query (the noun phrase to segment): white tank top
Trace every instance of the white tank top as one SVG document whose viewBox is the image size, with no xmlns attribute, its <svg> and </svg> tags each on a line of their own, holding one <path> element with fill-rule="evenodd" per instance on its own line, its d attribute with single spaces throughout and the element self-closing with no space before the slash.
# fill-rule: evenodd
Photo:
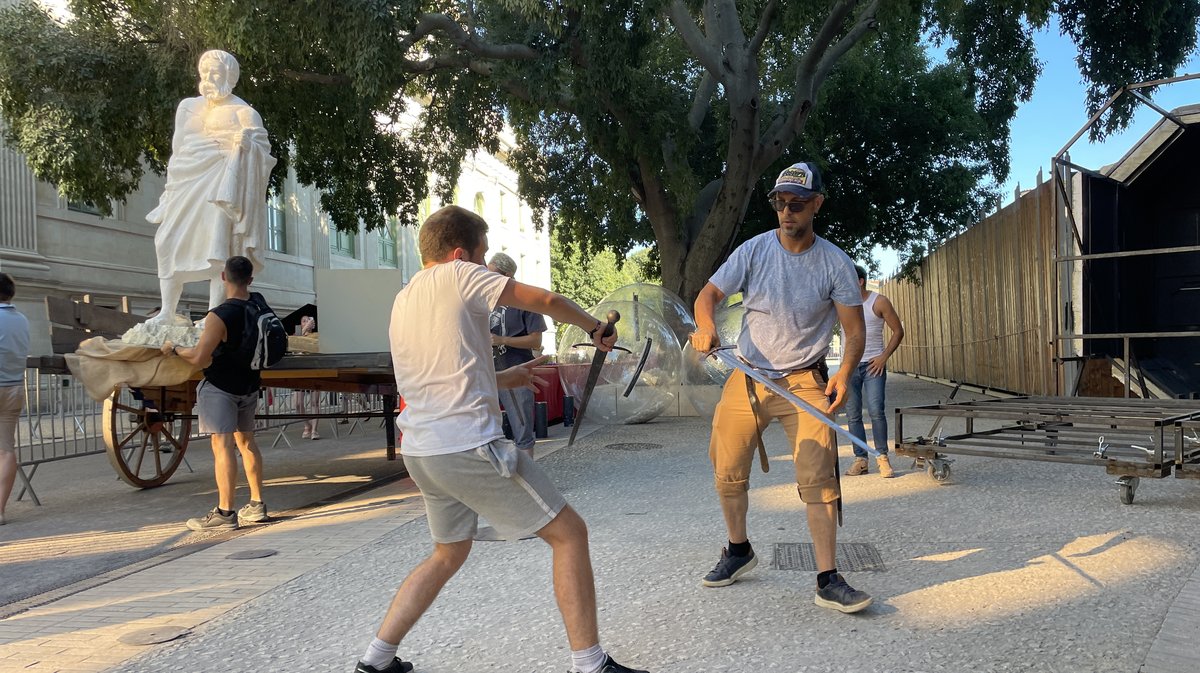
<svg viewBox="0 0 1200 673">
<path fill-rule="evenodd" d="M 879 295 L 875 292 L 870 292 L 868 297 L 863 303 L 865 326 L 865 348 L 863 356 L 863 362 L 882 354 L 884 350 L 883 332 L 884 320 L 874 312 L 874 305 Z"/>
</svg>

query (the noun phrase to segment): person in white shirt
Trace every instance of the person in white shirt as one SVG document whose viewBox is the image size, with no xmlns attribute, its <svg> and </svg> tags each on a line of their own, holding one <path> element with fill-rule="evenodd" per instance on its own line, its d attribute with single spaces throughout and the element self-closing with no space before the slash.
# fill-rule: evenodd
<svg viewBox="0 0 1200 673">
<path fill-rule="evenodd" d="M 509 540 L 535 533 L 552 547 L 554 590 L 567 633 L 574 673 L 645 673 L 618 664 L 599 645 L 594 584 L 585 522 L 568 504 L 535 462 L 504 437 L 498 400 L 499 388 L 532 387 L 538 358 L 500 372 L 494 372 L 489 316 L 498 305 L 536 312 L 581 327 L 600 351 L 609 351 L 617 340 L 615 329 L 605 336 L 604 324 L 561 295 L 521 283 L 483 267 L 488 246 L 486 222 L 473 212 L 449 205 L 430 216 L 421 227 L 418 244 L 424 266 L 397 295 L 391 315 L 389 337 L 398 391 L 406 405 L 396 422 L 405 437 L 401 449 L 407 470 L 423 495 L 434 548 L 431 555 L 410 572 L 398 591 L 375 638 L 356 667 L 356 673 L 407 673 L 413 666 L 396 656 L 398 646 L 450 578 L 462 567 L 470 552 L 481 514 Z"/>
<path fill-rule="evenodd" d="M 877 464 L 881 478 L 890 478 L 896 476 L 888 457 L 888 431 L 885 396 L 887 372 L 886 367 L 889 357 L 900 345 L 904 337 L 904 327 L 893 305 L 887 297 L 866 288 L 867 273 L 864 267 L 856 266 L 863 306 L 866 333 L 864 356 L 850 375 L 845 409 L 850 433 L 865 441 L 866 435 L 862 414 L 864 400 L 871 420 L 874 449 L 878 452 Z M 868 453 L 857 445 L 853 445 L 855 460 L 845 474 L 852 476 L 868 474 Z M 883 339 L 883 328 L 886 323 L 892 334 L 885 346 Z"/>
</svg>

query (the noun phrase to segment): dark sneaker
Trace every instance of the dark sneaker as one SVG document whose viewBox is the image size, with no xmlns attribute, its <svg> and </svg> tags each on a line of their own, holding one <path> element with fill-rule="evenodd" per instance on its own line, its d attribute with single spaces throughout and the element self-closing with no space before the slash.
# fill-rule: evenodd
<svg viewBox="0 0 1200 673">
<path fill-rule="evenodd" d="M 213 508 L 208 514 L 201 518 L 191 518 L 186 523 L 187 527 L 194 531 L 227 530 L 235 530 L 238 526 L 238 516 L 235 511 L 227 516 L 220 515 L 219 508 Z"/>
<path fill-rule="evenodd" d="M 254 523 L 265 521 L 269 517 L 264 503 L 261 502 L 257 504 L 248 503 L 239 510 L 237 514 L 239 521 L 256 522 Z"/>
<path fill-rule="evenodd" d="M 752 550 L 748 556 L 734 556 L 729 554 L 727 549 L 723 548 L 720 559 L 712 571 L 703 578 L 702 584 L 707 587 L 721 587 L 730 585 L 757 565 L 757 558 Z"/>
<path fill-rule="evenodd" d="M 850 468 L 844 473 L 848 476 L 856 476 L 863 475 L 868 473 L 868 462 L 866 458 L 855 458 L 855 459 Z"/>
<path fill-rule="evenodd" d="M 362 662 L 358 662 L 354 673 L 408 673 L 412 671 L 414 667 L 412 663 L 402 661 L 399 657 L 395 657 L 389 665 L 382 668 L 377 668 L 366 664 Z"/>
<path fill-rule="evenodd" d="M 637 669 L 633 669 L 622 665 L 616 662 L 610 655 L 606 655 L 606 660 L 598 673 L 648 673 L 648 671 Z"/>
<path fill-rule="evenodd" d="M 840 573 L 835 573 L 829 584 L 825 587 L 816 591 L 815 602 L 817 606 L 830 608 L 845 613 L 853 613 L 863 610 L 872 603 L 872 597 L 864 592 L 856 590 L 849 586 Z"/>
</svg>

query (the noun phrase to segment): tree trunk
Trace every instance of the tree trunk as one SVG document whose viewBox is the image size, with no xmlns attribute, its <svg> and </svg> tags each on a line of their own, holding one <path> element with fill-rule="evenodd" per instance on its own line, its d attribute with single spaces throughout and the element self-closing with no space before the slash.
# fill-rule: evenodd
<svg viewBox="0 0 1200 673">
<path fill-rule="evenodd" d="M 716 244 L 716 241 L 729 241 L 735 236 L 742 219 L 739 213 L 730 211 L 719 214 L 713 211 L 704 225 L 706 229 L 712 228 L 711 235 L 701 239 L 689 247 L 680 246 L 676 240 L 667 245 L 661 240 L 657 241 L 660 251 L 667 250 L 679 251 L 677 255 L 668 256 L 660 252 L 663 287 L 679 295 L 690 310 L 697 296 L 726 257 L 728 252 L 727 245 Z M 673 221 L 664 227 L 655 226 L 655 230 L 681 231 L 683 224 Z"/>
</svg>

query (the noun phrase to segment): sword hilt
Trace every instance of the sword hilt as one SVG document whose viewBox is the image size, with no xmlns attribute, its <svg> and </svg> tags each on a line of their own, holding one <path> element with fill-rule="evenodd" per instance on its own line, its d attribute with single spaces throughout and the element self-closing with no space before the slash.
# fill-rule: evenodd
<svg viewBox="0 0 1200 673">
<path fill-rule="evenodd" d="M 606 316 L 607 321 L 605 324 L 601 333 L 601 339 L 612 335 L 614 331 L 615 325 L 621 318 L 620 313 L 615 309 L 609 311 Z"/>
</svg>

